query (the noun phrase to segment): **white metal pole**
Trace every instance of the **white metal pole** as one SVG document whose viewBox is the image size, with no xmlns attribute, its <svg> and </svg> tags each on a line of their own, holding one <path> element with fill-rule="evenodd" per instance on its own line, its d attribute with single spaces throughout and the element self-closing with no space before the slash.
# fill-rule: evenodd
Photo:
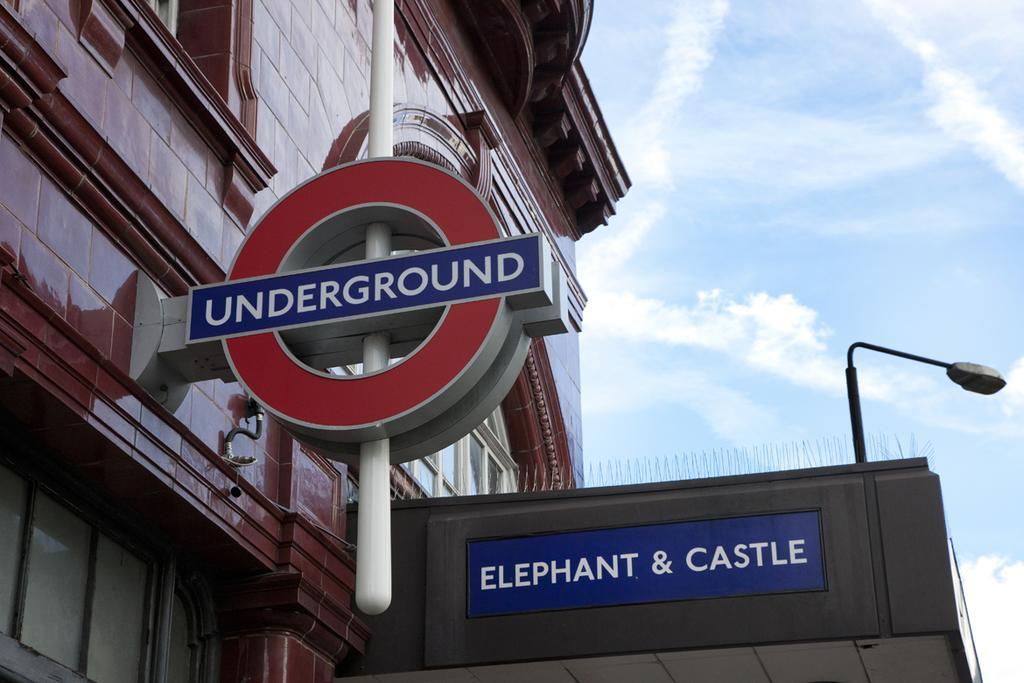
<svg viewBox="0 0 1024 683">
<path fill-rule="evenodd" d="M 375 0 L 373 10 L 371 61 L 369 146 L 368 153 L 371 158 L 392 156 L 393 133 L 394 31 L 394 0 Z"/>
<path fill-rule="evenodd" d="M 388 437 L 380 440 L 362 443 L 360 447 L 358 537 L 356 583 L 356 602 L 360 610 L 367 614 L 380 614 L 389 607 L 392 595 L 390 471 L 390 445 Z M 370 90 L 369 157 L 391 157 L 393 148 L 394 0 L 374 0 L 373 16 Z M 387 368 L 389 361 L 389 337 L 385 332 L 366 336 L 363 341 L 363 372 L 371 372 Z M 373 223 L 367 227 L 365 245 L 367 259 L 386 257 L 391 254 L 391 229 L 386 223 Z"/>
</svg>

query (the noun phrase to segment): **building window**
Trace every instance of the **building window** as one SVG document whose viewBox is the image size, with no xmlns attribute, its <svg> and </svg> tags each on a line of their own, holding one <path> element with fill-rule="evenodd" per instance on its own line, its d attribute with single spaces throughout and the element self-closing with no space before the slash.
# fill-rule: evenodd
<svg viewBox="0 0 1024 683">
<path fill-rule="evenodd" d="M 169 649 L 167 682 L 188 683 L 198 680 L 199 662 L 204 653 L 195 635 L 195 605 L 187 603 L 174 592 L 173 567 L 161 565 L 155 558 L 123 542 L 57 497 L 56 493 L 0 464 L 0 635 L 0 680 L 6 670 L 31 678 L 45 668 L 52 671 L 51 677 L 62 679 L 61 667 L 81 673 L 95 683 L 129 683 L 162 678 L 153 670 L 156 646 Z M 6 654 L 19 649 L 16 640 L 40 654 L 26 671 Z M 159 627 L 158 606 L 174 599 L 170 629 Z M 167 592 L 155 589 L 159 575 L 171 578 Z"/>
<path fill-rule="evenodd" d="M 516 466 L 509 453 L 508 438 L 501 412 L 499 408 L 471 433 L 439 452 L 402 465 L 427 496 L 437 497 L 502 493 L 515 491 L 516 485 Z"/>
<path fill-rule="evenodd" d="M 161 20 L 167 27 L 171 34 L 175 34 L 177 27 L 179 0 L 147 0 L 150 7 L 154 10 Z"/>
<path fill-rule="evenodd" d="M 145 662 L 144 637 L 150 564 L 81 518 L 49 494 L 0 465 L 0 547 L 5 548 L 0 587 L 0 617 L 4 633 L 70 669 L 84 673 L 94 681 L 117 683 L 139 680 Z"/>
</svg>

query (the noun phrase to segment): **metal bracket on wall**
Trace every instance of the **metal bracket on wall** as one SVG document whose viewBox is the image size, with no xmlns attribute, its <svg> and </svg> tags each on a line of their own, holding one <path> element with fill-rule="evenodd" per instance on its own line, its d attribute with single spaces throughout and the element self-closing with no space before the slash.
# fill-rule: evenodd
<svg viewBox="0 0 1024 683">
<path fill-rule="evenodd" d="M 188 296 L 166 297 L 148 276 L 140 272 L 137 281 L 135 314 L 130 371 L 130 375 L 169 411 L 174 412 L 184 400 L 190 384 L 211 379 L 219 379 L 230 382 L 234 380 L 219 340 L 194 344 L 185 344 Z"/>
<path fill-rule="evenodd" d="M 250 465 L 256 462 L 257 458 L 253 456 L 239 455 L 234 453 L 232 445 L 234 439 L 238 436 L 243 436 L 255 442 L 261 438 L 263 431 L 265 412 L 263 407 L 254 399 L 250 398 L 248 402 L 246 414 L 244 421 L 248 427 L 249 418 L 256 418 L 256 430 L 252 431 L 239 425 L 232 428 L 225 436 L 222 457 L 233 466 L 238 467 Z"/>
</svg>

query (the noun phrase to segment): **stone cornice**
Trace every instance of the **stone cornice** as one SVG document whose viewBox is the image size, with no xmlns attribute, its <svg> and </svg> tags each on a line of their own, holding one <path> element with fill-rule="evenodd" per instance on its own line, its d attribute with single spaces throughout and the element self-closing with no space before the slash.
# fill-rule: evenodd
<svg viewBox="0 0 1024 683">
<path fill-rule="evenodd" d="M 218 622 L 221 633 L 226 636 L 271 630 L 278 630 L 290 633 L 317 650 L 331 661 L 339 661 L 347 655 L 349 648 L 362 653 L 370 636 L 369 628 L 355 616 L 350 606 L 338 601 L 330 591 L 326 591 L 301 574 L 293 572 L 275 572 L 240 581 L 224 582 L 216 591 Z"/>
<path fill-rule="evenodd" d="M 55 90 L 60 80 L 66 77 L 66 73 L 35 40 L 21 23 L 14 11 L 6 4 L 0 2 L 0 105 L 3 111 L 25 107 L 38 98 Z"/>
<path fill-rule="evenodd" d="M 586 233 L 605 223 L 614 212 L 615 203 L 627 193 L 631 183 L 627 173 L 605 123 L 582 66 L 577 62 L 570 72 L 560 95 L 566 114 L 571 122 L 575 138 L 587 161 L 581 174 L 586 180 L 593 179 L 597 184 L 597 194 L 576 208 L 577 225 L 581 233 Z M 570 175 L 564 188 L 573 181 Z"/>
<path fill-rule="evenodd" d="M 504 99 L 505 106 L 515 115 L 525 107 L 531 95 L 536 60 L 532 26 L 522 10 L 519 0 L 490 0 L 486 3 L 473 0 L 457 0 L 456 6 L 472 35 L 477 49 L 483 54 L 490 73 Z"/>
<path fill-rule="evenodd" d="M 529 103 L 545 99 L 556 93 L 577 60 L 586 40 L 592 15 L 592 0 L 490 0 L 486 2 L 471 0 L 456 0 L 455 5 L 466 24 L 478 50 L 484 55 L 486 63 L 513 117 L 522 113 Z"/>
<path fill-rule="evenodd" d="M 578 58 L 585 42 L 592 14 L 592 3 L 588 0 L 499 0 L 483 3 L 466 0 L 457 0 L 455 4 L 512 117 L 525 117 L 532 127 L 532 135 L 562 191 L 567 210 L 571 216 L 576 239 L 606 222 L 614 212 L 616 202 L 623 197 L 630 183 Z"/>
</svg>

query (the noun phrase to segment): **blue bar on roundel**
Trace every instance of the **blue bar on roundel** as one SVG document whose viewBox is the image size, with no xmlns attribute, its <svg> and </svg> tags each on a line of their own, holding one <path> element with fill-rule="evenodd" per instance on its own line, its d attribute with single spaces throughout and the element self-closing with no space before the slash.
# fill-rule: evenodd
<svg viewBox="0 0 1024 683">
<path fill-rule="evenodd" d="M 814 511 L 590 530 L 468 542 L 467 611 L 469 617 L 718 597 L 826 590 L 819 512 Z"/>
<path fill-rule="evenodd" d="M 534 234 L 525 236 L 432 250 L 382 259 L 329 266 L 193 288 L 189 294 L 188 342 L 194 342 L 430 307 L 492 297 L 527 293 L 544 289 L 542 236 Z"/>
</svg>

